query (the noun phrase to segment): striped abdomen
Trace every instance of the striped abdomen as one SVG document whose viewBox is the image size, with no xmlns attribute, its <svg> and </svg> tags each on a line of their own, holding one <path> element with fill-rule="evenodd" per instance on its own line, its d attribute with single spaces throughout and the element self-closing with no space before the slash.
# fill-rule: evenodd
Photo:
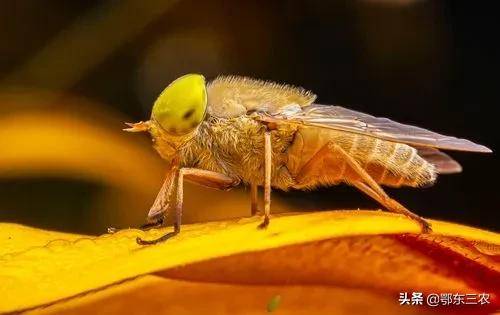
<svg viewBox="0 0 500 315">
<path fill-rule="evenodd" d="M 389 186 L 411 186 L 416 187 L 431 184 L 435 179 L 436 175 L 434 166 L 419 156 L 416 149 L 408 145 L 379 139 L 373 137 L 339 131 L 312 127 L 314 128 L 300 128 L 297 132 L 293 142 L 288 151 L 288 160 L 287 167 L 294 178 L 301 178 L 299 174 L 306 163 L 310 161 L 319 150 L 329 143 L 333 143 L 341 148 L 364 168 L 367 172 L 377 183 Z M 350 167 L 341 154 L 333 152 L 330 156 L 322 162 L 322 167 L 315 176 L 309 176 L 304 182 L 296 183 L 296 188 L 312 188 L 316 186 L 335 184 L 342 181 L 348 182 L 360 180 L 359 175 Z"/>
<path fill-rule="evenodd" d="M 361 135 L 353 135 L 353 149 L 351 153 L 376 182 L 384 185 L 396 187 L 403 186 L 408 186 L 417 187 L 430 184 L 435 181 L 436 175 L 434 166 L 419 156 L 416 149 L 408 145 L 400 143 L 392 142 Z M 352 152 L 356 150 L 360 152 Z"/>
</svg>

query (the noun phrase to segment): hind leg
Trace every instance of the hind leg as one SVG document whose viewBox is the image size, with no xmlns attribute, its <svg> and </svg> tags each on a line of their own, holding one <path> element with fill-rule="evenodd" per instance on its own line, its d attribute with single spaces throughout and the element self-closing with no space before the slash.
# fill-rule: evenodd
<svg viewBox="0 0 500 315">
<path fill-rule="evenodd" d="M 296 177 L 297 185 L 300 186 L 308 183 L 314 183 L 314 178 L 320 174 L 325 174 L 325 164 L 330 165 L 341 165 L 340 170 L 335 179 L 345 181 L 351 184 L 384 206 L 387 210 L 404 215 L 417 222 L 421 227 L 423 233 L 427 233 L 431 231 L 431 225 L 423 218 L 415 214 L 393 199 L 388 196 L 387 194 L 359 163 L 339 146 L 332 142 L 329 142 L 316 153 L 301 169 Z"/>
<path fill-rule="evenodd" d="M 432 232 L 431 224 L 421 217 L 412 212 L 395 200 L 391 198 L 383 191 L 383 195 L 380 195 L 364 183 L 360 182 L 351 182 L 351 184 L 378 202 L 391 212 L 402 214 L 410 218 L 418 223 L 421 227 L 422 233 L 427 233 Z"/>
</svg>

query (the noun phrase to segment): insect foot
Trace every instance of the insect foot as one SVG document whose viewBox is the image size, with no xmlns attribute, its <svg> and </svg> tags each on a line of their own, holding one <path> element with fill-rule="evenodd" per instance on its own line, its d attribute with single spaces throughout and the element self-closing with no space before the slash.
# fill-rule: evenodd
<svg viewBox="0 0 500 315">
<path fill-rule="evenodd" d="M 167 240 L 180 233 L 180 225 L 178 222 L 174 223 L 174 231 L 167 233 L 160 237 L 156 239 L 150 240 L 145 240 L 139 237 L 136 238 L 136 242 L 140 245 L 153 245 Z"/>
<path fill-rule="evenodd" d="M 139 237 L 136 238 L 136 240 L 137 244 L 142 245 L 152 245 L 166 241 L 179 233 L 180 232 L 175 230 L 172 232 L 170 232 L 156 239 L 150 240 L 145 240 Z"/>
<path fill-rule="evenodd" d="M 263 222 L 260 223 L 257 228 L 260 229 L 266 229 L 268 226 L 270 222 L 270 220 L 268 216 L 265 216 Z"/>
<path fill-rule="evenodd" d="M 432 233 L 432 228 L 431 223 L 430 223 L 426 220 L 422 218 L 421 217 L 419 221 L 418 219 L 418 223 L 420 224 L 421 228 L 421 233 L 426 234 Z"/>
<path fill-rule="evenodd" d="M 430 222 L 429 222 L 425 219 L 415 214 L 410 212 L 411 213 L 406 213 L 406 216 L 415 221 L 420 225 L 422 234 L 427 234 L 432 233 L 432 227 Z"/>
</svg>

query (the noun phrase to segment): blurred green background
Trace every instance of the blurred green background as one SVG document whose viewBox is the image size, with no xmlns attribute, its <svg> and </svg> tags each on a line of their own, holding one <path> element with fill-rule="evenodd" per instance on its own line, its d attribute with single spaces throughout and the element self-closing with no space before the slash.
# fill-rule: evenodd
<svg viewBox="0 0 500 315">
<path fill-rule="evenodd" d="M 107 226 L 135 226 L 141 224 L 161 184 L 165 166 L 150 146 L 150 140 L 144 135 L 132 135 L 121 132 L 124 121 L 140 121 L 149 117 L 152 102 L 168 83 L 183 74 L 197 71 L 210 79 L 220 74 L 238 74 L 299 85 L 317 92 L 321 104 L 337 104 L 479 142 L 495 150 L 498 143 L 497 118 L 493 113 L 498 105 L 498 22 L 493 9 L 480 4 L 451 1 L 399 0 L 323 1 L 35 1 L 0 1 L 0 220 L 59 230 L 86 233 L 103 233 Z M 498 230 L 498 160 L 496 155 L 452 153 L 464 166 L 464 174 L 440 177 L 435 187 L 420 190 L 408 189 L 390 190 L 391 194 L 420 215 Z M 248 191 L 215 192 L 189 185 L 186 195 L 185 223 L 249 215 Z M 275 194 L 273 211 L 379 207 L 354 189 L 341 186 L 309 193 Z"/>
</svg>

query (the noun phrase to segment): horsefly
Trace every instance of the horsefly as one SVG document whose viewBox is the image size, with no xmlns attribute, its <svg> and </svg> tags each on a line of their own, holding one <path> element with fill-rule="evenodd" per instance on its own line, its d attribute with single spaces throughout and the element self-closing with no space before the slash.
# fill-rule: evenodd
<svg viewBox="0 0 500 315">
<path fill-rule="evenodd" d="M 266 228 L 270 221 L 271 187 L 286 191 L 291 189 L 306 190 L 343 183 L 352 185 L 375 200 L 388 210 L 409 217 L 418 223 L 423 233 L 431 231 L 431 226 L 425 219 L 415 214 L 387 195 L 380 185 L 399 187 L 403 186 L 420 187 L 432 184 L 438 174 L 459 173 L 462 167 L 440 149 L 479 152 L 492 152 L 487 147 L 462 139 L 441 135 L 424 129 L 395 122 L 385 118 L 379 118 L 337 106 L 314 104 L 316 95 L 301 88 L 236 76 L 221 76 L 208 83 L 201 74 L 188 74 L 173 81 L 160 95 L 154 104 L 150 121 L 129 124 L 128 132 L 150 132 L 156 151 L 169 163 L 169 171 L 157 197 L 148 214 L 148 223 L 143 227 L 153 227 L 163 224 L 165 214 L 172 203 L 176 213 L 174 231 L 153 240 L 136 239 L 139 244 L 152 244 L 166 240 L 180 232 L 182 209 L 184 180 L 208 187 L 226 190 L 241 184 L 250 185 L 252 214 L 257 214 L 257 188 L 262 185 L 264 192 L 263 222 L 257 227 Z"/>
</svg>

